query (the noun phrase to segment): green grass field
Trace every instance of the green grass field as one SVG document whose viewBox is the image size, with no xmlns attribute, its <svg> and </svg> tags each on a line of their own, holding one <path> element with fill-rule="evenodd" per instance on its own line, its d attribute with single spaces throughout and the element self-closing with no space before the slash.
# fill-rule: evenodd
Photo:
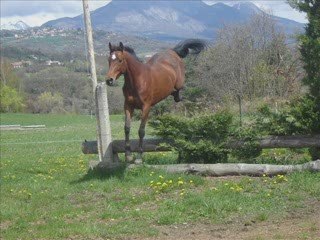
<svg viewBox="0 0 320 240">
<path fill-rule="evenodd" d="M 88 161 L 98 157 L 94 155 L 82 155 L 81 150 L 81 143 L 84 139 L 91 140 L 95 139 L 96 121 L 88 116 L 66 115 L 1 114 L 1 124 L 19 124 L 24 125 L 45 124 L 47 129 L 37 130 L 1 131 L 1 234 L 0 239 L 120 239 L 134 237 L 138 239 L 158 236 L 161 228 L 179 224 L 229 224 L 233 222 L 250 223 L 286 220 L 294 211 L 306 215 L 314 207 L 308 203 L 320 204 L 320 173 L 297 173 L 285 176 L 254 178 L 245 177 L 233 178 L 206 178 L 188 175 L 174 175 L 161 172 L 152 172 L 145 168 L 119 171 L 112 176 L 104 176 L 88 171 Z M 111 116 L 113 139 L 124 139 L 123 126 L 123 116 Z M 147 155 L 146 159 L 151 162 L 155 159 L 162 162 L 173 157 L 171 153 L 159 153 L 155 155 Z M 133 122 L 132 138 L 137 137 L 138 122 Z M 312 237 L 312 233 L 307 232 L 306 236 Z M 314 226 L 313 232 L 320 230 Z M 148 128 L 147 133 L 152 133 Z"/>
</svg>

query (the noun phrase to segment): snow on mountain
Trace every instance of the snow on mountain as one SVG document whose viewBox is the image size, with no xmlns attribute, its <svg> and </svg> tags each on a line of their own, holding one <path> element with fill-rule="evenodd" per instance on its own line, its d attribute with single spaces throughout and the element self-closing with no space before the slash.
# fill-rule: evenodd
<svg viewBox="0 0 320 240">
<path fill-rule="evenodd" d="M 1 30 L 25 30 L 31 27 L 24 22 L 20 20 L 15 23 L 10 22 L 6 24 L 3 24 L 0 26 Z"/>
</svg>

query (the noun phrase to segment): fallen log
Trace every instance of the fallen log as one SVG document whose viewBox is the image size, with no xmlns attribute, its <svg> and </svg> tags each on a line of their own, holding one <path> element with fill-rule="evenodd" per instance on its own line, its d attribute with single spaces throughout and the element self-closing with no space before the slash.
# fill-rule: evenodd
<svg viewBox="0 0 320 240">
<path fill-rule="evenodd" d="M 320 147 L 320 135 L 301 135 L 299 136 L 272 136 L 263 138 L 258 141 L 260 148 L 295 148 L 316 147 Z M 143 148 L 144 152 L 169 151 L 171 151 L 170 144 L 171 143 L 164 139 L 145 139 L 144 141 Z M 82 152 L 85 154 L 97 154 L 97 141 L 84 141 L 82 144 Z M 125 140 L 114 140 L 112 144 L 114 153 L 125 153 Z M 131 148 L 132 152 L 139 152 L 139 140 L 134 139 L 130 140 Z M 229 148 L 239 148 L 244 145 L 245 141 L 232 141 L 226 146 Z"/>
<path fill-rule="evenodd" d="M 272 176 L 280 174 L 287 174 L 289 173 L 303 171 L 320 172 L 320 159 L 315 161 L 309 162 L 303 164 L 295 165 L 280 165 L 258 164 L 220 164 L 185 164 L 163 165 L 143 165 L 148 168 L 158 170 L 163 170 L 169 173 L 188 174 L 193 174 L 205 176 L 238 176 L 242 175 L 255 176 L 261 176 L 263 175 Z M 135 168 L 141 165 L 130 164 L 128 168 Z"/>
</svg>

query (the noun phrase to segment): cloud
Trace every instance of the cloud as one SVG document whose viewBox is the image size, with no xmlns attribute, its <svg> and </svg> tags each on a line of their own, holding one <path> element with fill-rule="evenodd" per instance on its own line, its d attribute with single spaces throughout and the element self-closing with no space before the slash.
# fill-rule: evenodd
<svg viewBox="0 0 320 240">
<path fill-rule="evenodd" d="M 287 18 L 298 22 L 306 23 L 307 21 L 306 14 L 298 11 L 294 9 L 285 1 L 253 1 L 254 4 L 260 8 L 276 16 Z"/>
<path fill-rule="evenodd" d="M 6 23 L 10 21 L 14 22 L 17 20 L 22 20 L 31 26 L 38 26 L 50 20 L 56 19 L 62 17 L 73 17 L 83 13 L 82 0 L 57 0 L 53 1 L 39 0 L 26 0 L 22 1 L 10 0 L 1 0 L 1 24 Z M 94 10 L 109 3 L 109 0 L 101 0 L 97 1 L 89 1 L 90 10 Z"/>
<path fill-rule="evenodd" d="M 12 1 L 4 0 L 6 1 L 1 1 L 1 16 L 3 17 L 20 16 L 28 16 L 45 12 L 50 13 L 67 12 L 71 12 L 76 11 L 80 9 L 77 5 L 79 5 L 80 7 L 81 2 L 77 1 L 63 1 L 59 0 L 55 1 L 42 1 L 36 0 L 28 1 Z M 74 6 L 76 8 L 73 10 Z"/>
<path fill-rule="evenodd" d="M 271 0 L 267 1 L 261 0 L 262 1 L 256 0 L 252 0 L 254 1 L 250 1 L 263 10 L 268 13 L 270 13 L 273 15 L 293 20 L 298 22 L 305 23 L 307 22 L 306 15 L 305 13 L 302 13 L 294 9 L 288 4 L 286 0 Z M 231 6 L 237 3 L 242 2 L 249 2 L 247 1 L 236 1 L 238 0 L 231 1 L 233 0 L 225 1 L 222 0 L 214 1 L 209 0 L 205 2 L 211 5 L 216 3 L 218 2 L 222 2 Z"/>
</svg>

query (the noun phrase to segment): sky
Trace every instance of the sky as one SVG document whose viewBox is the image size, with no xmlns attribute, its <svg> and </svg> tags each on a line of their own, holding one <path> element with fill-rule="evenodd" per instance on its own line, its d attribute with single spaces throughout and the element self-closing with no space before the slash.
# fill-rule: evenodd
<svg viewBox="0 0 320 240">
<path fill-rule="evenodd" d="M 14 0 L 0 0 L 1 13 L 0 24 L 6 24 L 10 21 L 14 23 L 21 20 L 33 27 L 35 26 L 39 26 L 48 21 L 63 17 L 74 17 L 82 13 L 82 0 L 22 0 L 18 1 Z M 307 22 L 304 14 L 292 9 L 286 2 L 285 0 L 278 0 L 260 1 L 254 0 L 256 1 L 250 1 L 259 7 L 272 14 L 278 16 L 291 19 L 303 23 Z M 89 0 L 89 6 L 91 11 L 103 6 L 111 1 L 105 0 Z M 219 1 L 230 5 L 234 4 L 241 1 Z M 204 1 L 208 4 L 214 4 L 218 1 Z"/>
</svg>

